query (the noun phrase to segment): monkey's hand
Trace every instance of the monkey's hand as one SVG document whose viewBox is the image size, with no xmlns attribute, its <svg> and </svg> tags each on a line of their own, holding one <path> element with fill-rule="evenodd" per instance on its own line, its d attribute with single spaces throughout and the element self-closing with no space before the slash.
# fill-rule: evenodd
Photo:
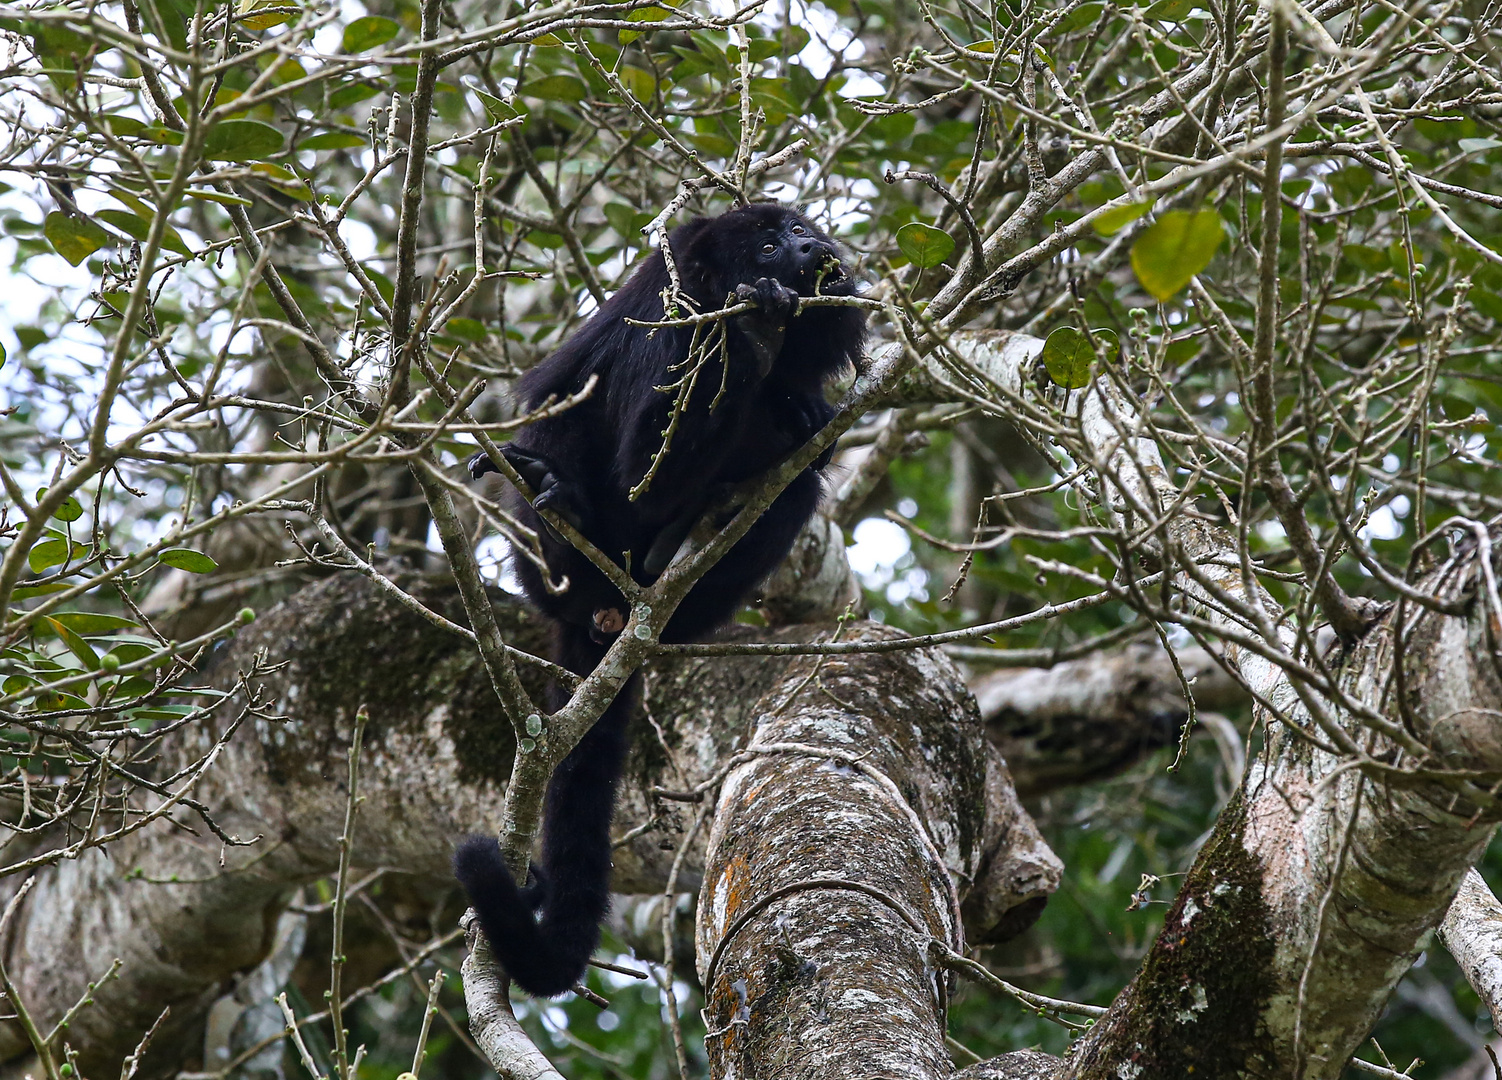
<svg viewBox="0 0 1502 1080">
<path fill-rule="evenodd" d="M 536 494 L 531 504 L 537 511 L 550 510 L 582 533 L 586 532 L 587 518 L 585 511 L 587 500 L 578 485 L 560 476 L 553 463 L 548 457 L 508 443 L 498 447 L 507 460 Z M 486 454 L 482 452 L 473 456 L 468 462 L 471 475 L 475 479 L 499 471 Z M 548 529 L 561 542 L 565 542 L 549 526 Z"/>
<path fill-rule="evenodd" d="M 757 309 L 735 316 L 735 325 L 746 340 L 757 368 L 758 378 L 765 378 L 769 373 L 782 347 L 787 325 L 798 300 L 798 293 L 774 279 L 762 277 L 753 284 L 742 283 L 736 286 L 735 297 L 737 302 L 752 301 Z"/>
</svg>

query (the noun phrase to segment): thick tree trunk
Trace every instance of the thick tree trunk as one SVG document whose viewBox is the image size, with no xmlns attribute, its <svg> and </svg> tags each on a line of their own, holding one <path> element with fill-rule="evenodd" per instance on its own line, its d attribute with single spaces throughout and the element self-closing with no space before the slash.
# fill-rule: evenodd
<svg viewBox="0 0 1502 1080">
<path fill-rule="evenodd" d="M 1014 798 L 1004 765 L 985 739 L 974 705 L 950 663 L 934 652 L 889 653 L 890 662 L 873 666 L 874 654 L 804 659 L 789 666 L 757 707 L 754 737 L 720 793 L 698 911 L 698 965 L 707 1000 L 708 1048 L 715 1076 L 792 1079 L 840 1076 L 936 1078 L 952 1072 L 943 1038 L 949 976 L 929 965 L 928 946 L 934 939 L 961 950 L 966 922 L 979 940 L 1009 937 L 1029 923 L 1058 882 L 1060 867 Z M 868 637 L 896 635 L 871 626 Z M 971 883 L 963 900 L 956 883 Z"/>
<path fill-rule="evenodd" d="M 471 645 L 413 615 L 362 578 L 349 574 L 307 588 L 248 627 L 217 661 L 211 681 L 227 690 L 255 670 L 215 719 L 221 726 L 251 699 L 259 703 L 194 792 L 228 833 L 263 839 L 248 847 L 225 847 L 190 813 L 173 814 L 185 828 L 157 827 L 38 873 L 38 884 L 21 905 L 6 956 L 7 969 L 41 1024 L 51 1024 L 118 956 L 123 962 L 118 978 L 99 987 L 69 1030 L 85 1075 L 111 1075 L 167 1004 L 173 1013 L 153 1044 L 152 1069 L 160 1071 L 197 1055 L 205 1010 L 235 974 L 257 963 L 270 946 L 278 915 L 297 886 L 335 870 L 346 802 L 346 754 L 357 710 L 369 707 L 353 862 L 415 875 L 435 889 L 450 888 L 448 857 L 455 838 L 493 829 L 512 756 L 512 735 Z M 893 713 L 929 731 L 952 728 L 945 751 L 981 770 L 939 801 L 913 804 L 946 853 L 974 875 L 962 893 L 974 933 L 985 937 L 1018 906 L 1029 913 L 1057 880 L 1057 863 L 1021 814 L 954 668 L 936 653 L 856 658 L 856 693 L 873 702 L 894 679 L 907 678 L 911 701 Z M 619 834 L 651 820 L 655 826 L 617 850 L 615 888 L 621 892 L 662 890 L 673 855 L 660 841 L 679 838 L 685 804 L 663 801 L 652 789 L 700 785 L 714 776 L 745 741 L 759 700 L 783 684 L 787 660 L 756 657 L 707 657 L 654 664 L 647 672 L 647 708 L 663 736 L 639 716 L 616 825 Z M 516 604 L 498 597 L 503 630 L 511 644 L 540 649 L 540 630 Z M 157 768 L 164 776 L 212 744 L 207 728 L 190 741 L 165 746 Z M 432 606 L 457 619 L 458 603 L 443 587 L 413 579 L 403 583 Z M 680 888 L 697 888 L 703 864 L 703 836 L 686 854 Z M 1031 876 L 1008 871 L 1012 842 L 1021 842 L 1044 870 Z M 27 1050 L 18 1030 L 0 1027 L 0 1056 L 13 1059 Z M 791 723 L 813 704 L 806 695 L 783 710 Z M 807 637 L 814 629 L 775 630 L 778 639 Z M 877 863 L 888 857 L 873 844 L 864 854 Z"/>
</svg>

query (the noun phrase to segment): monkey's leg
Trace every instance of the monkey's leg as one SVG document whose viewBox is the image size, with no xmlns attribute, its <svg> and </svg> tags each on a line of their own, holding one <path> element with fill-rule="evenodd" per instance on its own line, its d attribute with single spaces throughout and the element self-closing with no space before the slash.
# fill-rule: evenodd
<svg viewBox="0 0 1502 1080">
<path fill-rule="evenodd" d="M 680 605 L 665 629 L 663 639 L 670 642 L 695 640 L 730 622 L 738 609 L 787 556 L 798 533 L 816 510 L 821 493 L 821 480 L 816 470 L 808 469 L 798 476 L 737 543 L 700 580 Z"/>
</svg>

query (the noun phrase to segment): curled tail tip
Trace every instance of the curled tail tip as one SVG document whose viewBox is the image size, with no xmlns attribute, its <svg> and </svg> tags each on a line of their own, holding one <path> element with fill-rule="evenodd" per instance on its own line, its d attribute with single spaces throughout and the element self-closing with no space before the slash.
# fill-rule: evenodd
<svg viewBox="0 0 1502 1080">
<path fill-rule="evenodd" d="M 498 871 L 510 878 L 495 837 L 471 835 L 464 838 L 457 846 L 451 860 L 452 869 L 457 879 L 469 890 L 472 881 L 478 884 L 483 881 L 487 884 Z"/>
</svg>

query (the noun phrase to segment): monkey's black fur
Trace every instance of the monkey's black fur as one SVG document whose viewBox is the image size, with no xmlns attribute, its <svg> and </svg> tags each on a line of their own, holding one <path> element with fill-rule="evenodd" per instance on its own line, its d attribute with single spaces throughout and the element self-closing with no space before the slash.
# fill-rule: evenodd
<svg viewBox="0 0 1502 1080">
<path fill-rule="evenodd" d="M 857 288 L 832 241 L 802 216 L 780 205 L 756 204 L 680 226 L 669 238 L 683 290 L 702 313 L 748 299 L 757 307 L 725 321 L 727 364 L 715 350 L 701 370 L 655 477 L 634 502 L 627 493 L 645 477 L 667 429 L 676 394 L 658 390 L 685 375 L 692 331 L 679 327 L 647 331 L 624 320 L 661 321 L 669 276 L 661 252 L 649 256 L 621 289 L 566 342 L 519 381 L 519 402 L 528 408 L 578 392 L 592 374 L 599 382 L 584 403 L 527 427 L 502 452 L 537 493 L 536 506 L 551 508 L 611 557 L 645 585 L 657 578 L 703 513 L 737 485 L 765 473 L 823 428 L 835 412 L 822 394 L 826 381 L 860 356 L 865 332 L 864 313 L 851 307 L 817 307 L 791 318 L 798 295 L 853 295 Z M 603 716 L 556 770 L 544 811 L 543 847 L 531 882 L 518 889 L 491 837 L 471 837 L 460 846 L 453 862 L 492 948 L 512 979 L 533 995 L 552 996 L 568 990 L 583 974 L 608 906 L 611 821 L 616 782 L 626 748 L 624 728 L 638 681 L 634 675 Z M 816 507 L 828 452 L 793 481 L 747 533 L 691 590 L 665 628 L 665 641 L 697 640 L 728 623 L 756 586 L 781 562 Z M 585 557 L 544 525 L 535 510 L 517 497 L 514 510 L 541 538 L 545 561 L 555 581 L 566 575 L 570 586 L 561 595 L 548 592 L 538 568 L 523 558 L 514 563 L 527 595 L 555 624 L 557 662 L 583 676 L 594 670 L 628 609 L 619 591 Z M 498 470 L 482 453 L 470 461 L 474 476 Z"/>
</svg>

